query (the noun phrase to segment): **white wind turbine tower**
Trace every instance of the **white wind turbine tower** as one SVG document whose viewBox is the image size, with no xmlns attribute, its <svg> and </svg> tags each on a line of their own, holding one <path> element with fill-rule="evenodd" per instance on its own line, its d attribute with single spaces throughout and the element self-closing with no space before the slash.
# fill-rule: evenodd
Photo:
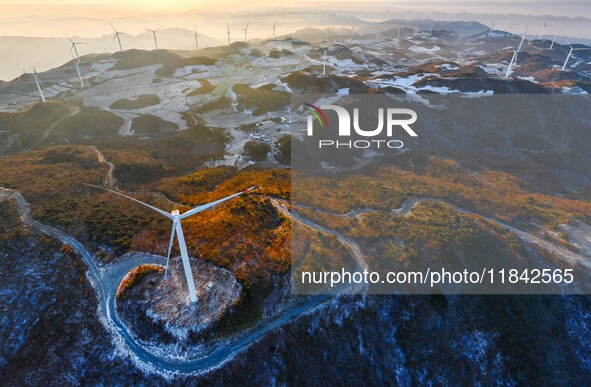
<svg viewBox="0 0 591 387">
<path fill-rule="evenodd" d="M 275 20 L 273 27 L 272 26 L 273 34 L 273 38 L 277 37 L 276 36 L 276 22 Z"/>
<path fill-rule="evenodd" d="M 199 49 L 198 40 L 198 34 L 196 28 L 196 24 L 194 27 L 194 37 L 195 41 L 196 49 Z"/>
<path fill-rule="evenodd" d="M 326 30 L 326 41 L 329 42 L 330 42 L 329 37 L 329 33 L 332 27 L 327 27 Z"/>
<path fill-rule="evenodd" d="M 156 29 L 154 30 L 146 28 L 148 31 L 152 32 L 155 44 L 156 49 L 159 49 L 157 39 L 156 34 L 161 28 Z"/>
<path fill-rule="evenodd" d="M 327 51 L 325 48 L 324 52 L 323 65 L 323 70 L 322 75 L 325 75 L 326 73 L 326 63 Z"/>
<path fill-rule="evenodd" d="M 246 43 L 247 39 L 247 32 L 249 24 L 248 22 L 245 27 L 246 28 L 241 29 L 244 31 L 244 36 L 245 38 L 244 40 Z"/>
<path fill-rule="evenodd" d="M 231 33 L 230 31 L 229 24 L 227 24 L 227 35 L 228 45 L 232 44 L 231 43 L 230 38 Z"/>
<path fill-rule="evenodd" d="M 401 29 L 399 26 L 398 33 L 396 41 L 396 46 L 400 45 L 399 44 L 400 38 Z"/>
<path fill-rule="evenodd" d="M 491 28 L 489 30 L 487 38 L 490 39 L 492 31 L 494 30 L 495 22 L 493 21 Z"/>
<path fill-rule="evenodd" d="M 543 29 L 541 33 L 540 34 L 538 39 L 541 40 L 544 35 L 545 35 L 547 26 L 546 22 L 544 22 L 543 25 Z"/>
<path fill-rule="evenodd" d="M 556 40 L 558 36 L 562 31 L 564 29 L 564 25 L 554 36 L 551 44 L 550 49 L 553 49 L 553 45 L 554 45 Z"/>
<path fill-rule="evenodd" d="M 380 29 L 378 25 L 378 27 L 376 37 L 376 41 L 379 41 Z"/>
<path fill-rule="evenodd" d="M 75 42 L 69 37 L 64 34 L 71 44 L 70 53 L 74 50 L 76 57 L 77 60 L 80 61 L 79 53 L 78 53 L 76 45 L 83 44 L 85 43 L 79 43 Z"/>
<path fill-rule="evenodd" d="M 528 29 L 528 25 L 526 25 L 526 28 L 519 45 L 516 52 L 515 53 L 514 62 L 516 65 L 517 57 L 517 56 L 521 49 L 525 40 Z"/>
<path fill-rule="evenodd" d="M 512 66 L 514 65 L 516 58 L 517 54 L 517 50 L 516 49 L 513 53 L 513 55 L 509 64 L 505 77 L 509 77 L 511 74 Z"/>
<path fill-rule="evenodd" d="M 507 37 L 510 37 L 512 39 L 515 35 L 515 31 L 516 29 L 515 24 L 511 24 L 507 30 Z"/>
<path fill-rule="evenodd" d="M 109 24 L 113 30 L 114 32 L 114 36 L 112 42 L 112 43 L 117 39 L 120 51 L 123 51 L 122 46 L 121 40 L 120 39 L 120 35 L 121 33 L 116 30 L 111 24 Z"/>
<path fill-rule="evenodd" d="M 81 73 L 79 66 L 79 61 L 77 60 L 73 57 L 74 63 L 81 86 L 81 88 L 85 88 L 83 87 L 85 86 L 82 78 Z"/>
<path fill-rule="evenodd" d="M 193 215 L 213 207 L 223 202 L 241 195 L 259 187 L 257 186 L 251 187 L 234 194 L 210 203 L 198 206 L 182 214 L 177 209 L 169 213 L 164 211 L 119 192 L 97 186 L 89 185 L 121 196 L 141 204 L 166 217 L 172 221 L 172 228 L 168 251 L 165 275 L 164 284 L 166 286 L 166 281 L 170 257 L 175 235 L 176 235 L 180 250 L 190 298 L 192 302 L 197 302 L 197 298 L 193 276 L 190 264 L 189 255 L 187 249 L 181 224 L 181 220 L 185 219 Z"/>
<path fill-rule="evenodd" d="M 32 73 L 35 82 L 38 89 L 38 91 L 43 102 L 47 102 L 45 98 L 42 90 L 43 86 L 39 78 L 38 77 L 36 70 L 36 69 L 33 65 L 32 70 L 33 68 L 33 75 Z M 23 72 L 24 74 L 24 69 Z"/>
<path fill-rule="evenodd" d="M 353 41 L 353 38 L 354 32 L 357 27 L 356 25 L 351 25 L 351 37 L 350 41 Z"/>
<path fill-rule="evenodd" d="M 591 47 L 573 48 L 569 41 L 567 39 L 567 42 L 570 48 L 570 50 L 566 58 L 561 70 L 564 71 L 568 62 L 572 55 L 574 51 L 590 50 L 591 48 Z"/>
</svg>

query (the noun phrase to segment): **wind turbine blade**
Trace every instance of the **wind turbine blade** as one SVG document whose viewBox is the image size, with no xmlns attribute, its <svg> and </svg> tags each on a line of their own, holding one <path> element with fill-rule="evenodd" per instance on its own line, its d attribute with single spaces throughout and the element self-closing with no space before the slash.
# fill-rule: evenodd
<svg viewBox="0 0 591 387">
<path fill-rule="evenodd" d="M 166 266 L 164 280 L 164 286 L 166 286 L 167 275 L 169 264 L 170 257 L 174 240 L 176 229 L 176 224 L 177 223 L 173 222 L 171 234 L 168 251 L 166 263 Z"/>
<path fill-rule="evenodd" d="M 117 37 L 117 34 L 115 34 L 112 40 L 112 44 L 114 42 Z"/>
<path fill-rule="evenodd" d="M 229 196 L 210 203 L 198 206 L 186 212 L 180 216 L 180 219 L 184 219 L 193 215 L 199 212 L 206 210 L 215 206 L 223 202 L 231 199 L 258 188 L 258 186 L 254 186 L 247 189 L 241 191 L 235 194 Z"/>
<path fill-rule="evenodd" d="M 86 185 L 113 193 L 126 198 L 143 205 L 151 209 L 172 220 L 174 220 L 174 218 L 171 214 L 157 208 L 134 198 L 113 190 L 112 190 L 102 187 L 90 184 L 84 184 Z"/>
</svg>

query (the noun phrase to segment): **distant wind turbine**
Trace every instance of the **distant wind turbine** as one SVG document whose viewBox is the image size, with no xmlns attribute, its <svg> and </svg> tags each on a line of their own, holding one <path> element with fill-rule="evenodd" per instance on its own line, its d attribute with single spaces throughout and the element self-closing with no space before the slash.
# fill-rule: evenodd
<svg viewBox="0 0 591 387">
<path fill-rule="evenodd" d="M 159 49 L 157 39 L 156 33 L 162 28 L 159 28 L 154 30 L 146 28 L 148 31 L 152 32 L 155 44 L 155 46 L 157 50 Z"/>
<path fill-rule="evenodd" d="M 378 27 L 376 35 L 376 41 L 379 41 L 380 29 L 379 27 Z"/>
<path fill-rule="evenodd" d="M 199 49 L 198 38 L 198 34 L 196 29 L 196 25 L 195 24 L 194 31 L 194 37 L 195 41 L 196 49 Z"/>
<path fill-rule="evenodd" d="M 244 36 L 245 38 L 244 39 L 246 43 L 247 39 L 247 32 L 249 24 L 248 22 L 245 27 L 246 28 L 241 29 L 244 31 Z"/>
<path fill-rule="evenodd" d="M 495 22 L 493 21 L 491 28 L 489 30 L 488 34 L 488 38 L 490 39 L 492 31 L 493 31 L 495 26 Z"/>
<path fill-rule="evenodd" d="M 223 202 L 241 195 L 257 188 L 256 186 L 246 189 L 234 194 L 210 203 L 198 206 L 182 214 L 177 209 L 169 213 L 164 211 L 119 192 L 98 186 L 89 185 L 121 196 L 143 205 L 156 212 L 164 216 L 172 221 L 172 230 L 169 244 L 166 267 L 164 282 L 165 287 L 167 277 L 168 265 L 175 236 L 176 235 L 180 250 L 186 279 L 191 301 L 196 302 L 197 298 L 193 276 L 190 264 L 189 255 L 187 249 L 183 232 L 181 225 L 181 220 L 185 219 L 193 215 L 213 207 Z"/>
<path fill-rule="evenodd" d="M 567 42 L 570 48 L 570 50 L 566 58 L 561 70 L 563 70 L 564 71 L 566 67 L 568 62 L 572 55 L 574 51 L 590 50 L 591 48 L 591 47 L 573 48 L 569 41 L 567 39 Z"/>
<path fill-rule="evenodd" d="M 326 41 L 329 42 L 330 42 L 329 37 L 329 33 L 332 27 L 327 27 L 326 30 Z"/>
<path fill-rule="evenodd" d="M 396 46 L 398 46 L 400 39 L 401 28 L 399 26 L 398 33 L 396 42 Z"/>
<path fill-rule="evenodd" d="M 231 43 L 230 38 L 231 33 L 230 31 L 229 24 L 227 24 L 227 35 L 228 45 L 232 44 Z"/>
<path fill-rule="evenodd" d="M 512 39 L 515 35 L 515 33 L 516 29 L 515 24 L 511 24 L 507 30 L 507 37 L 510 37 Z"/>
<path fill-rule="evenodd" d="M 42 90 L 43 86 L 37 74 L 36 69 L 33 65 L 32 70 L 33 68 L 33 75 L 32 73 L 35 82 L 38 89 L 38 91 L 43 102 L 47 102 L 45 98 Z"/>
<path fill-rule="evenodd" d="M 544 35 L 545 35 L 547 26 L 546 22 L 544 22 L 543 25 L 543 29 L 539 36 L 539 40 L 541 40 Z"/>
<path fill-rule="evenodd" d="M 556 40 L 558 36 L 562 31 L 564 28 L 564 26 L 555 34 L 551 44 L 550 49 L 553 49 L 553 45 L 554 45 Z"/>
<path fill-rule="evenodd" d="M 528 25 L 526 25 L 525 31 L 523 35 L 519 45 L 515 54 L 515 61 L 514 59 L 515 65 L 517 61 L 517 57 L 522 47 L 525 40 L 528 29 Z"/>
<path fill-rule="evenodd" d="M 272 26 L 273 34 L 273 38 L 277 37 L 276 36 L 276 22 L 275 20 L 273 27 Z"/>
<path fill-rule="evenodd" d="M 322 75 L 325 75 L 326 73 L 326 61 L 327 51 L 325 48 L 324 52 L 323 65 L 323 71 Z"/>
<path fill-rule="evenodd" d="M 83 43 L 74 42 L 71 38 L 64 34 L 71 44 L 70 52 L 71 54 L 72 50 L 75 52 L 77 60 L 80 61 L 79 53 L 78 53 L 77 49 L 77 45 L 81 44 L 85 44 Z"/>
<path fill-rule="evenodd" d="M 120 37 L 120 34 L 122 33 L 118 32 L 110 23 L 110 25 L 114 32 L 114 36 L 112 42 L 112 43 L 117 39 L 119 47 L 119 50 L 122 51 L 122 45 Z"/>
<path fill-rule="evenodd" d="M 357 27 L 356 25 L 351 25 L 351 39 L 349 40 L 353 41 L 353 38 L 354 32 Z"/>
</svg>

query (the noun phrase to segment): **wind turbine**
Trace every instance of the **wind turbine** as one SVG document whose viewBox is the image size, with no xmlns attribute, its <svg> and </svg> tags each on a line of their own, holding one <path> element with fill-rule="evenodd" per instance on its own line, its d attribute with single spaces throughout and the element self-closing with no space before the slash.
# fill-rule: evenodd
<svg viewBox="0 0 591 387">
<path fill-rule="evenodd" d="M 241 29 L 244 31 L 245 41 L 246 43 L 247 39 L 247 31 L 249 24 L 248 22 L 245 27 L 246 28 Z"/>
<path fill-rule="evenodd" d="M 376 37 L 376 41 L 379 41 L 380 29 L 378 25 L 378 27 Z"/>
<path fill-rule="evenodd" d="M 516 49 L 513 53 L 513 55 L 509 64 L 505 77 L 509 77 L 511 75 L 511 71 L 512 67 L 515 62 L 517 54 L 517 50 Z"/>
<path fill-rule="evenodd" d="M 119 192 L 98 186 L 87 184 L 87 185 L 107 191 L 121 196 L 143 205 L 156 212 L 164 216 L 172 221 L 172 228 L 168 251 L 164 283 L 166 286 L 166 281 L 170 257 L 175 235 L 176 235 L 180 250 L 186 279 L 191 301 L 196 302 L 197 298 L 189 257 L 181 224 L 181 220 L 185 219 L 193 215 L 213 207 L 223 202 L 241 195 L 250 191 L 258 188 L 258 186 L 254 186 L 234 194 L 210 203 L 198 206 L 182 214 L 178 210 L 174 210 L 170 213 L 164 211 Z"/>
<path fill-rule="evenodd" d="M 85 43 L 80 43 L 74 42 L 71 38 L 64 34 L 68 40 L 69 40 L 71 44 L 70 53 L 71 53 L 73 49 L 76 55 L 77 60 L 80 61 L 79 52 L 78 54 L 77 47 L 75 47 L 79 44 L 83 44 Z"/>
<path fill-rule="evenodd" d="M 326 61 L 327 51 L 325 48 L 324 52 L 323 65 L 323 70 L 322 75 L 325 75 L 326 73 Z"/>
<path fill-rule="evenodd" d="M 196 26 L 195 24 L 194 31 L 194 37 L 195 41 L 196 49 L 199 49 L 198 40 L 198 34 L 196 30 Z"/>
<path fill-rule="evenodd" d="M 353 41 L 353 37 L 355 29 L 356 28 L 358 27 L 355 25 L 351 25 L 351 37 L 350 41 Z"/>
<path fill-rule="evenodd" d="M 491 27 L 489 30 L 487 38 L 490 39 L 492 31 L 493 31 L 495 24 L 494 20 Z"/>
<path fill-rule="evenodd" d="M 526 25 L 526 28 L 519 45 L 515 54 L 515 63 L 516 65 L 517 57 L 517 56 L 520 51 L 525 40 L 528 29 L 528 25 Z"/>
<path fill-rule="evenodd" d="M 507 30 L 507 37 L 511 36 L 509 37 L 512 39 L 515 35 L 515 31 L 516 29 L 515 24 L 511 24 Z M 511 31 L 513 32 L 510 32 Z"/>
<path fill-rule="evenodd" d="M 556 40 L 557 36 L 561 33 L 564 28 L 564 26 L 555 34 L 551 44 L 550 49 L 553 49 L 553 46 Z"/>
<path fill-rule="evenodd" d="M 401 29 L 399 26 L 398 33 L 396 42 L 396 46 L 400 45 L 399 44 L 400 38 Z"/>
<path fill-rule="evenodd" d="M 157 32 L 161 29 L 159 28 L 154 30 L 146 28 L 148 31 L 152 32 L 155 44 L 156 49 L 159 49 L 157 40 L 156 33 Z"/>
<path fill-rule="evenodd" d="M 566 58 L 561 70 L 564 71 L 568 62 L 574 51 L 588 50 L 591 49 L 591 47 L 573 48 L 569 41 L 567 39 L 567 42 L 570 48 L 570 50 Z"/>
<path fill-rule="evenodd" d="M 231 33 L 229 28 L 229 24 L 227 24 L 227 33 L 228 45 L 230 45 L 231 44 L 230 39 L 230 35 Z"/>
<path fill-rule="evenodd" d="M 275 20 L 273 27 L 272 26 L 273 34 L 273 38 L 277 37 L 276 36 L 276 22 Z"/>
<path fill-rule="evenodd" d="M 116 38 L 117 39 L 120 51 L 122 51 L 122 44 L 120 39 L 120 35 L 121 33 L 116 30 L 111 24 L 109 24 L 115 33 L 112 42 L 114 42 Z"/>
<path fill-rule="evenodd" d="M 78 61 L 73 57 L 75 67 L 80 81 L 81 87 L 82 89 L 85 86 L 82 78 L 81 73 L 79 66 L 79 61 Z"/>
<path fill-rule="evenodd" d="M 39 92 L 41 98 L 43 102 L 47 102 L 45 98 L 42 90 L 43 86 L 39 78 L 38 77 L 36 70 L 36 69 L 33 65 L 32 70 L 33 68 L 33 74 L 32 74 Z M 24 74 L 24 69 L 23 72 Z"/>
<path fill-rule="evenodd" d="M 543 29 L 539 36 L 539 40 L 541 40 L 546 31 L 547 26 L 545 21 L 543 24 Z"/>
<path fill-rule="evenodd" d="M 327 27 L 326 30 L 326 41 L 329 42 L 330 42 L 329 39 L 329 35 L 330 29 L 333 27 Z"/>
</svg>

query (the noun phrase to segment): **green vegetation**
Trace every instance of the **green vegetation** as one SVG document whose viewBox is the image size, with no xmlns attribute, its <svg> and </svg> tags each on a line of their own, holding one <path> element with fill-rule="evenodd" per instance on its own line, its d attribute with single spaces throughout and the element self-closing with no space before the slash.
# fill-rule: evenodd
<svg viewBox="0 0 591 387">
<path fill-rule="evenodd" d="M 134 134 L 139 135 L 149 134 L 153 134 L 158 132 L 174 130 L 178 130 L 179 128 L 177 124 L 163 119 L 157 116 L 150 114 L 144 114 L 137 117 L 133 118 L 131 128 Z"/>
<path fill-rule="evenodd" d="M 340 89 L 345 88 L 349 88 L 351 93 L 367 93 L 369 87 L 365 85 L 363 81 L 353 78 L 335 76 L 331 74 L 325 77 L 321 77 L 316 74 L 313 74 L 302 71 L 294 71 L 281 79 L 293 90 L 303 94 L 317 94 L 336 93 Z"/>
<path fill-rule="evenodd" d="M 232 89 L 238 96 L 237 98 L 239 110 L 252 110 L 252 114 L 255 116 L 259 116 L 272 111 L 282 110 L 290 104 L 291 96 L 289 93 L 280 91 L 273 90 L 275 87 L 274 83 L 261 86 L 257 88 L 252 88 L 246 84 L 237 84 L 232 87 Z"/>
<path fill-rule="evenodd" d="M 150 264 L 146 264 L 137 267 L 127 274 L 122 281 L 117 291 L 116 295 L 117 299 L 121 299 L 125 297 L 126 291 L 137 285 L 144 278 L 151 273 L 161 273 L 165 270 L 161 266 Z"/>
<path fill-rule="evenodd" d="M 116 142 L 105 140 L 103 144 L 99 144 L 107 158 L 115 163 L 116 167 L 114 174 L 121 185 L 130 186 L 153 182 L 166 177 L 180 175 L 194 170 L 206 161 L 223 157 L 225 145 L 229 138 L 220 129 L 207 127 L 203 125 L 196 125 L 186 130 L 175 132 L 166 132 L 138 142 L 136 138 L 119 137 Z"/>
<path fill-rule="evenodd" d="M 254 161 L 260 162 L 266 160 L 267 156 L 271 149 L 269 145 L 265 142 L 261 141 L 250 140 L 245 143 L 244 148 L 245 155 Z"/>
<path fill-rule="evenodd" d="M 291 147 L 292 135 L 284 135 L 277 140 L 276 145 L 277 151 L 274 156 L 276 160 L 283 164 L 287 165 L 291 165 Z"/>
<path fill-rule="evenodd" d="M 208 80 L 203 78 L 200 78 L 196 80 L 201 84 L 201 87 L 192 91 L 187 94 L 187 97 L 195 96 L 205 94 L 212 92 L 215 88 Z"/>
<path fill-rule="evenodd" d="M 17 134 L 20 142 L 24 148 L 31 146 L 40 140 L 42 135 L 45 130 L 49 129 L 51 125 L 69 114 L 75 109 L 64 101 L 58 100 L 50 100 L 45 103 L 36 102 L 29 105 L 25 108 L 14 113 L 4 112 L 0 112 L 0 131 L 6 131 L 10 134 Z"/>
<path fill-rule="evenodd" d="M 229 99 L 225 96 L 224 96 L 211 101 L 204 104 L 193 110 L 197 113 L 201 113 L 201 114 L 224 109 L 231 109 L 232 105 Z"/>
<path fill-rule="evenodd" d="M 65 138 L 71 141 L 90 138 L 101 137 L 116 135 L 124 122 L 122 118 L 111 112 L 95 108 L 81 108 L 79 113 L 67 118 L 56 125 L 49 137 L 54 140 Z"/>
<path fill-rule="evenodd" d="M 117 100 L 111 104 L 110 108 L 113 109 L 131 110 L 144 108 L 149 106 L 158 105 L 161 101 L 160 97 L 156 95 L 152 94 L 144 94 L 131 98 L 126 98 Z"/>
<path fill-rule="evenodd" d="M 126 70 L 158 64 L 163 66 L 156 71 L 156 75 L 162 77 L 171 77 L 176 69 L 186 66 L 197 65 L 204 65 L 209 66 L 214 64 L 215 60 L 211 58 L 202 56 L 194 57 L 182 57 L 178 54 L 165 50 L 154 50 L 148 51 L 133 49 L 112 54 L 118 60 L 117 64 L 111 70 Z"/>
</svg>

